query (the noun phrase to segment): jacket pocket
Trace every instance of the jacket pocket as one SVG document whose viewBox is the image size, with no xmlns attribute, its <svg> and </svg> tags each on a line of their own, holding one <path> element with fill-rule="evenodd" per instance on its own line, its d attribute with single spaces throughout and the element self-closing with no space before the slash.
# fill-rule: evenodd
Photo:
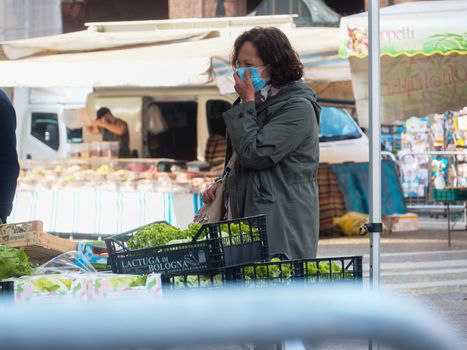
<svg viewBox="0 0 467 350">
<path fill-rule="evenodd" d="M 256 173 L 253 179 L 253 197 L 255 202 L 262 204 L 270 204 L 274 203 L 274 198 L 273 193 L 272 186 L 270 182 L 265 176 L 260 176 L 263 174 L 260 172 Z"/>
</svg>

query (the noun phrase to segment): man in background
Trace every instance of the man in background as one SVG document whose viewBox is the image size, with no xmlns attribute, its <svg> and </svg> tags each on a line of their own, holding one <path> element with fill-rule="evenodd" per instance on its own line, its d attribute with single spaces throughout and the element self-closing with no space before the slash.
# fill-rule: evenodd
<svg viewBox="0 0 467 350">
<path fill-rule="evenodd" d="M 17 179 L 19 175 L 19 166 L 16 148 L 16 136 L 15 132 L 16 128 L 16 115 L 13 107 L 6 94 L 0 90 L 0 217 L 1 223 L 6 223 L 7 218 L 11 212 L 17 184 Z"/>
<path fill-rule="evenodd" d="M 97 118 L 91 126 L 87 127 L 89 132 L 96 135 L 101 134 L 103 141 L 119 141 L 119 158 L 126 158 L 130 157 L 129 137 L 128 124 L 121 119 L 114 116 L 108 107 L 102 107 L 96 113 Z"/>
</svg>

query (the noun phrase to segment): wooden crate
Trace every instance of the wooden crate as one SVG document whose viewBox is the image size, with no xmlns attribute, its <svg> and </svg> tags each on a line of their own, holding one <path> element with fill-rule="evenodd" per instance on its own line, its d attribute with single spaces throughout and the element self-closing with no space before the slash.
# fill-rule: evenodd
<svg viewBox="0 0 467 350">
<path fill-rule="evenodd" d="M 40 221 L 31 221 L 27 222 L 0 225 L 0 244 L 6 245 L 17 248 L 24 247 L 26 253 L 29 257 L 32 263 L 43 263 L 65 252 L 76 250 L 77 243 L 70 240 L 57 237 L 43 231 L 43 223 Z"/>
</svg>

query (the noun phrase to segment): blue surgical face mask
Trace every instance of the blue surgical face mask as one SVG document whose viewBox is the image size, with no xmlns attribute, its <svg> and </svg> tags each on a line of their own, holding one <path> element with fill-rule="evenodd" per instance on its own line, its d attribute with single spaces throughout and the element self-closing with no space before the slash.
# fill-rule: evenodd
<svg viewBox="0 0 467 350">
<path fill-rule="evenodd" d="M 261 67 L 242 67 L 238 68 L 236 72 L 243 81 L 246 81 L 246 75 L 245 77 L 246 70 L 250 70 L 250 75 L 253 85 L 255 93 L 256 92 L 260 90 L 266 85 L 266 81 L 265 79 L 261 77 L 261 72 L 267 67 L 265 66 Z"/>
</svg>

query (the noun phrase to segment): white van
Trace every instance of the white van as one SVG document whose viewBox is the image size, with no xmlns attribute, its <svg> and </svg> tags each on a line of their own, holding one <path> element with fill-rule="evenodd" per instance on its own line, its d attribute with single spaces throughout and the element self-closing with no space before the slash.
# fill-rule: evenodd
<svg viewBox="0 0 467 350">
<path fill-rule="evenodd" d="M 236 96 L 232 95 L 221 96 L 215 86 L 180 88 L 99 88 L 88 94 L 89 90 L 81 90 L 74 98 L 60 99 L 61 103 L 44 102 L 44 89 L 26 89 L 30 92 L 15 94 L 14 102 L 18 116 L 18 144 L 20 158 L 42 159 L 47 158 L 63 158 L 68 156 L 71 143 L 95 140 L 96 136 L 87 133 L 83 125 L 95 119 L 96 111 L 103 106 L 108 107 L 116 117 L 123 119 L 128 123 L 130 135 L 130 148 L 134 156 L 146 158 L 165 158 L 189 160 L 204 160 L 206 144 L 210 134 L 225 135 L 225 126 L 222 119 L 222 112 L 230 108 Z M 320 162 L 337 163 L 350 161 L 359 162 L 368 162 L 368 139 L 350 115 L 342 108 L 323 105 L 320 124 Z M 153 131 L 150 110 L 155 104 L 160 111 L 167 125 L 167 130 L 156 135 Z M 80 117 L 81 125 L 75 121 L 71 124 L 66 112 L 84 107 L 86 112 L 86 117 Z"/>
</svg>

